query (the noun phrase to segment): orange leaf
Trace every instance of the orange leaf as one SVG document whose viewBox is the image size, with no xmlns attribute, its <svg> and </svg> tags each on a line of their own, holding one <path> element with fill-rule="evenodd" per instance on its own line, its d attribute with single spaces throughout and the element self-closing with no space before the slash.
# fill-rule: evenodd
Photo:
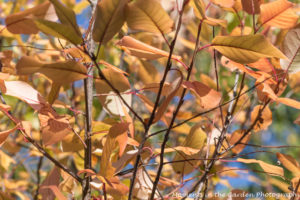
<svg viewBox="0 0 300 200">
<path fill-rule="evenodd" d="M 230 137 L 229 142 L 232 145 L 239 141 L 244 134 L 245 132 L 245 130 L 238 130 L 234 132 L 233 132 Z M 239 144 L 235 146 L 232 150 L 233 153 L 238 154 L 244 149 L 246 145 L 240 144 Z M 241 142 L 244 143 L 248 143 L 248 142 L 250 139 L 251 134 L 247 134 L 242 140 Z"/>
<path fill-rule="evenodd" d="M 258 121 L 255 126 L 253 130 L 256 132 L 260 131 L 261 130 L 266 130 L 272 123 L 272 113 L 269 107 L 267 106 L 262 112 L 260 116 L 258 117 Z M 254 121 L 257 117 L 258 113 L 262 106 L 258 105 L 257 104 L 251 113 L 251 122 L 253 123 Z"/>
<path fill-rule="evenodd" d="M 11 133 L 17 130 L 20 126 L 20 124 L 17 124 L 14 128 L 0 132 L 0 148 L 1 146 L 7 138 L 9 135 Z"/>
<path fill-rule="evenodd" d="M 291 156 L 279 153 L 275 154 L 277 155 L 278 160 L 282 163 L 284 167 L 288 169 L 289 171 L 293 173 L 294 176 L 300 176 L 300 168 L 298 162 L 292 157 Z"/>
<path fill-rule="evenodd" d="M 123 48 L 130 54 L 137 57 L 151 60 L 169 56 L 169 53 L 156 48 L 144 43 L 129 36 L 125 36 L 119 41 L 118 41 L 117 45 L 119 45 Z M 181 59 L 181 57 L 172 55 L 172 59 L 179 60 Z"/>
<path fill-rule="evenodd" d="M 263 25 L 273 26 L 276 27 L 286 29 L 294 27 L 297 22 L 298 18 L 298 17 L 291 8 L 293 7 L 293 3 L 292 3 L 287 0 L 279 0 L 271 2 L 264 4 L 262 4 L 260 8 L 261 8 L 260 20 Z"/>
<path fill-rule="evenodd" d="M 204 109 L 210 109 L 215 107 L 218 106 L 221 100 L 221 94 L 218 92 L 210 88 L 204 84 L 200 82 L 196 81 L 184 81 L 183 86 L 192 91 L 196 93 L 197 97 L 199 97 L 201 103 L 201 107 Z"/>
</svg>

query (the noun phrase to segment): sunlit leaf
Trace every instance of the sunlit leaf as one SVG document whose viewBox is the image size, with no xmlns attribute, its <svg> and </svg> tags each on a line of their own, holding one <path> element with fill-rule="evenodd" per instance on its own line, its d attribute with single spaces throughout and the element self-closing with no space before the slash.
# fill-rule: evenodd
<svg viewBox="0 0 300 200">
<path fill-rule="evenodd" d="M 296 73 L 300 71 L 300 66 L 299 68 L 300 60 L 300 28 L 294 28 L 296 29 L 289 30 L 289 31 L 286 35 L 282 45 L 283 49 L 283 53 L 290 59 L 288 60 L 281 60 L 282 66 L 284 69 L 288 69 L 289 71 L 289 73 Z"/>
<path fill-rule="evenodd" d="M 225 56 L 234 61 L 242 64 L 253 63 L 261 58 L 268 57 L 274 57 L 286 59 L 286 56 L 282 53 L 276 48 L 262 35 L 256 34 L 257 35 L 235 36 L 216 36 L 212 42 L 212 46 L 221 53 Z"/>
<path fill-rule="evenodd" d="M 240 162 L 248 164 L 254 163 L 259 164 L 261 168 L 262 168 L 264 172 L 269 173 L 267 174 L 275 176 L 279 176 L 283 177 L 284 175 L 284 173 L 283 168 L 273 165 L 267 163 L 263 161 L 254 159 L 248 159 L 238 158 L 237 161 Z"/>
<path fill-rule="evenodd" d="M 45 99 L 41 96 L 39 92 L 33 88 L 28 83 L 20 81 L 4 81 L 3 84 L 0 84 L 1 91 L 6 95 L 13 96 L 20 99 L 20 100 L 24 101 L 28 104 L 34 109 L 36 110 L 40 110 L 46 103 Z"/>
<path fill-rule="evenodd" d="M 108 113 L 115 115 L 117 115 L 124 116 L 123 107 L 122 109 L 123 102 L 122 101 L 107 83 L 103 80 L 96 80 L 95 85 L 98 98 L 100 102 Z M 102 70 L 102 72 L 104 75 L 117 90 L 122 93 L 121 94 L 121 95 L 130 106 L 131 104 L 132 95 L 130 92 L 130 85 L 128 80 L 123 74 L 112 69 L 107 68 Z M 126 111 L 129 112 L 129 110 L 126 106 Z"/>
<path fill-rule="evenodd" d="M 98 42 L 102 43 L 106 43 L 120 30 L 124 23 L 125 19 L 125 12 L 124 8 L 128 1 L 129 0 L 101 0 L 103 1 L 98 1 L 96 12 L 95 24 L 93 30 L 93 39 Z"/>
<path fill-rule="evenodd" d="M 286 168 L 293 173 L 294 176 L 299 176 L 300 174 L 300 168 L 298 162 L 292 157 L 291 156 L 279 153 L 276 154 L 278 159 L 285 168 Z"/>
<path fill-rule="evenodd" d="M 154 33 L 158 33 L 165 34 L 171 32 L 174 24 L 172 20 L 168 15 L 164 9 L 162 7 L 158 1 L 154 0 L 138 0 L 134 2 L 129 4 L 126 8 L 126 21 L 129 27 L 130 28 L 134 30 L 139 30 L 146 31 Z"/>
<path fill-rule="evenodd" d="M 294 13 L 294 12 L 291 8 L 293 7 L 293 3 L 292 3 L 287 0 L 277 0 L 275 1 L 263 4 L 261 6 L 260 22 L 264 25 L 272 26 L 280 28 L 285 28 L 283 29 L 291 28 L 295 25 L 298 19 L 298 15 Z"/>
<path fill-rule="evenodd" d="M 51 190 L 54 189 L 55 191 L 54 187 L 58 187 L 60 179 L 60 170 L 56 167 L 54 167 L 43 182 L 39 189 L 39 193 L 42 195 L 43 199 L 55 199 L 56 195 L 53 190 Z M 52 189 L 50 188 L 52 187 Z"/>
</svg>

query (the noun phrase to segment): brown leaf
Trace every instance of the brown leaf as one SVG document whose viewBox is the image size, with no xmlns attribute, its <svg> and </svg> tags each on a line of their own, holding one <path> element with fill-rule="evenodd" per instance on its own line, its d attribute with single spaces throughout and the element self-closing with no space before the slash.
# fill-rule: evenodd
<svg viewBox="0 0 300 200">
<path fill-rule="evenodd" d="M 19 75 L 30 75 L 37 72 L 44 74 L 54 82 L 61 85 L 71 83 L 78 80 L 83 79 L 87 77 L 87 71 L 86 67 L 85 67 L 78 62 L 70 60 L 61 62 L 62 61 L 51 63 L 44 63 L 34 59 L 34 58 L 27 56 L 23 56 L 19 61 L 16 66 L 18 76 Z"/>
<path fill-rule="evenodd" d="M 95 23 L 93 30 L 93 39 L 98 42 L 105 44 L 106 43 L 119 31 L 123 25 L 125 20 L 125 7 L 128 2 L 128 0 L 103 0 L 98 2 L 96 10 Z"/>
<path fill-rule="evenodd" d="M 210 109 L 215 107 L 218 106 L 221 100 L 221 94 L 218 92 L 210 88 L 204 84 L 200 82 L 196 81 L 184 81 L 183 86 L 192 91 L 196 93 L 197 97 L 199 98 L 201 103 L 201 107 L 204 109 Z"/>
<path fill-rule="evenodd" d="M 38 33 L 39 29 L 37 27 L 34 22 L 34 19 L 45 19 L 50 18 L 48 19 L 56 20 L 55 17 L 58 18 L 52 13 L 54 13 L 54 9 L 50 2 L 47 1 L 32 8 L 16 13 L 9 15 L 5 20 L 6 25 L 8 30 L 12 33 L 17 34 L 34 34 Z"/>
<path fill-rule="evenodd" d="M 259 14 L 260 12 L 260 4 L 262 3 L 261 1 L 263 0 L 242 0 L 241 3 L 242 1 L 242 6 L 244 11 L 245 11 L 249 14 Z"/>
<path fill-rule="evenodd" d="M 56 143 L 62 140 L 66 135 L 72 131 L 68 120 L 67 117 L 63 116 L 59 116 L 50 106 L 44 106 L 40 111 L 38 115 L 40 122 L 41 129 L 42 133 L 42 140 L 45 146 L 50 145 L 51 145 Z"/>
<path fill-rule="evenodd" d="M 39 194 L 43 195 L 42 196 L 42 199 L 48 200 L 52 200 L 55 199 L 56 195 L 55 190 L 54 188 L 56 187 L 57 188 L 59 184 L 60 178 L 60 170 L 56 167 L 54 167 L 43 182 L 41 186 L 40 185 Z"/>
</svg>

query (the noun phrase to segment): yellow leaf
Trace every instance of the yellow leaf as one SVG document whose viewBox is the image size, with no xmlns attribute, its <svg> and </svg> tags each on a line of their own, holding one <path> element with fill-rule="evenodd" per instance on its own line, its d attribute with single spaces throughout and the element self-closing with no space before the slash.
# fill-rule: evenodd
<svg viewBox="0 0 300 200">
<path fill-rule="evenodd" d="M 197 161 L 184 161 L 182 160 L 191 159 L 199 159 L 202 151 L 201 150 L 203 149 L 206 142 L 207 136 L 205 132 L 201 129 L 201 125 L 197 124 L 192 128 L 190 132 L 187 136 L 182 146 L 183 147 L 187 147 L 198 150 L 198 152 L 193 151 L 191 151 L 196 153 L 194 154 L 189 154 L 192 152 L 188 151 L 190 153 L 188 154 L 183 153 L 185 152 L 180 150 L 176 154 L 173 160 L 174 161 L 183 161 L 181 162 L 176 162 L 172 163 L 172 166 L 175 172 L 181 174 L 187 174 L 198 168 L 201 162 L 196 160 Z M 188 149 L 184 149 L 185 151 Z"/>
<path fill-rule="evenodd" d="M 212 42 L 212 46 L 221 53 L 225 56 L 234 61 L 242 64 L 253 63 L 261 58 L 268 57 L 274 57 L 286 59 L 286 56 L 280 51 L 276 48 L 262 35 L 256 34 L 257 35 L 235 36 L 216 36 Z"/>
<path fill-rule="evenodd" d="M 174 24 L 172 20 L 157 0 L 138 0 L 126 6 L 126 21 L 128 25 L 128 27 L 134 30 L 148 31 L 148 32 L 165 34 L 171 32 Z"/>
<path fill-rule="evenodd" d="M 261 12 L 259 20 L 260 20 L 261 24 L 285 29 L 292 28 L 296 23 L 298 19 L 298 15 L 294 13 L 294 12 L 291 8 L 293 7 L 293 3 L 292 3 L 287 0 L 278 0 L 264 4 L 261 5 Z"/>
<path fill-rule="evenodd" d="M 284 172 L 282 168 L 277 166 L 266 163 L 260 160 L 252 159 L 248 159 L 238 158 L 237 161 L 240 162 L 248 164 L 255 163 L 260 165 L 264 172 L 265 172 L 271 175 L 275 176 L 279 176 L 283 177 L 284 176 Z"/>
<path fill-rule="evenodd" d="M 128 1 L 129 0 L 101 0 L 103 1 L 98 1 L 96 12 L 95 24 L 93 30 L 93 39 L 98 42 L 102 43 L 106 43 L 120 30 L 124 23 L 125 19 L 124 13 L 124 8 Z"/>
</svg>

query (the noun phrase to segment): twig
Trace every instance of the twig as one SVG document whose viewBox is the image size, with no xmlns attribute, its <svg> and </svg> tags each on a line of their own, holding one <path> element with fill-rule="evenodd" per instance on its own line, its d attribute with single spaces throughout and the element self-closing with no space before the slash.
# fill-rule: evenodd
<svg viewBox="0 0 300 200">
<path fill-rule="evenodd" d="M 169 55 L 164 74 L 160 82 L 160 86 L 157 95 L 153 109 L 150 117 L 145 127 L 145 133 L 143 134 L 143 138 L 139 146 L 139 151 L 137 155 L 134 167 L 133 175 L 131 181 L 129 191 L 128 200 L 132 200 L 132 194 L 135 180 L 139 164 L 141 157 L 141 150 L 142 150 L 147 139 L 147 136 L 153 121 L 155 118 L 156 111 L 158 107 L 160 98 L 163 88 L 166 78 L 168 73 L 171 68 L 171 60 L 179 32 L 182 22 L 183 11 L 179 13 L 179 18 L 174 38 L 172 42 L 171 43 Z M 184 10 L 185 3 L 183 6 L 182 10 Z"/>
<path fill-rule="evenodd" d="M 152 199 L 154 198 L 155 190 L 156 190 L 163 167 L 164 153 L 167 141 L 168 141 L 170 132 L 174 123 L 178 113 L 180 109 L 184 102 L 184 97 L 187 90 L 186 88 L 185 88 L 182 93 L 178 104 L 176 109 L 174 113 L 173 114 L 170 125 L 169 125 L 168 129 L 165 134 L 163 142 L 161 146 L 160 161 L 159 167 L 157 173 L 156 178 L 154 182 L 150 199 Z M 194 50 L 190 65 L 188 69 L 188 73 L 186 79 L 186 81 L 189 81 L 193 67 L 194 63 L 195 57 L 196 56 L 199 43 L 199 41 L 202 25 L 203 20 L 201 20 L 198 27 L 198 31 L 196 41 Z"/>
<path fill-rule="evenodd" d="M 39 157 L 39 162 L 38 162 L 36 174 L 37 174 L 37 187 L 36 192 L 34 198 L 34 200 L 38 200 L 38 197 L 40 185 L 40 177 L 41 179 L 40 174 L 40 170 L 42 166 L 43 161 L 43 157 L 41 157 L 43 156 Z"/>
</svg>

